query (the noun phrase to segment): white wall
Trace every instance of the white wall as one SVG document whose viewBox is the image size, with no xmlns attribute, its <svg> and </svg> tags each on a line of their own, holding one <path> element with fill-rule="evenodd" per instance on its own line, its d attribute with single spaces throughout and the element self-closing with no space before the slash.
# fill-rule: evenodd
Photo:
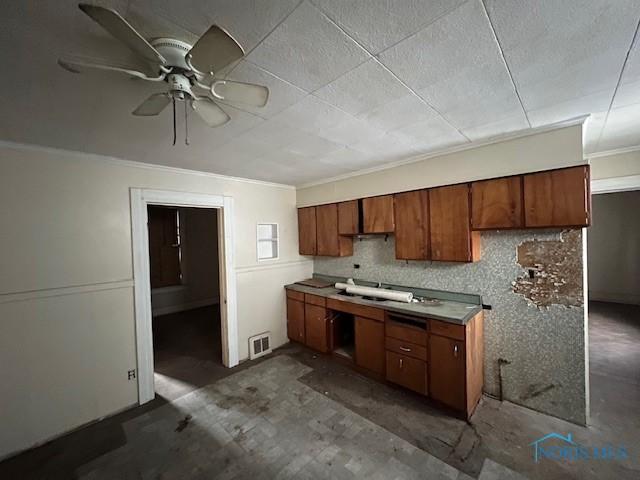
<svg viewBox="0 0 640 480">
<path fill-rule="evenodd" d="M 183 285 L 161 288 L 152 290 L 152 307 L 154 316 L 177 312 L 219 303 L 219 272 L 217 210 L 201 208 L 180 208 L 181 247 L 182 257 L 181 267 L 183 276 Z"/>
<path fill-rule="evenodd" d="M 590 157 L 591 173 L 591 179 L 598 180 L 609 178 L 623 177 L 627 176 L 640 175 L 640 149 L 634 151 L 603 156 Z"/>
<path fill-rule="evenodd" d="M 376 195 L 450 184 L 582 164 L 586 163 L 583 158 L 582 145 L 582 125 L 576 125 L 449 154 L 429 158 L 416 162 L 305 188 L 298 189 L 297 198 L 298 206 L 312 205 L 359 198 Z"/>
<path fill-rule="evenodd" d="M 233 196 L 235 205 L 236 253 L 238 295 L 239 349 L 241 360 L 248 357 L 247 339 L 251 335 L 271 329 L 275 347 L 286 341 L 285 307 L 283 285 L 311 275 L 312 263 L 297 253 L 296 192 L 290 188 L 200 174 L 146 167 L 96 156 L 8 144 L 0 144 L 0 201 L 3 206 L 0 216 L 0 395 L 2 399 L 0 411 L 0 457 L 34 445 L 83 424 L 128 407 L 137 403 L 137 383 L 127 380 L 127 370 L 136 368 L 134 325 L 130 202 L 129 187 L 163 189 Z M 272 221 L 280 224 L 280 259 L 274 263 L 258 264 L 256 257 L 256 221 Z"/>
<path fill-rule="evenodd" d="M 621 303 L 640 304 L 640 213 L 640 191 L 625 192 L 595 195 L 592 199 L 592 214 L 593 222 L 587 237 L 588 257 L 589 296 L 591 300 L 597 300 Z"/>
</svg>

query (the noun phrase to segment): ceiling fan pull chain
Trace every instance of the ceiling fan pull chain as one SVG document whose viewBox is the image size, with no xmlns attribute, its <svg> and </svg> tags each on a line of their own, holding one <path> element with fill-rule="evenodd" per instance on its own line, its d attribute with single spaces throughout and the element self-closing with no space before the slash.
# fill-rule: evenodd
<svg viewBox="0 0 640 480">
<path fill-rule="evenodd" d="M 173 143 L 174 147 L 176 143 L 176 112 L 175 99 L 176 98 L 172 97 L 173 121 Z"/>
<path fill-rule="evenodd" d="M 184 109 L 185 129 L 185 145 L 189 145 L 188 130 L 188 114 L 187 101 L 185 98 L 184 105 Z"/>
</svg>

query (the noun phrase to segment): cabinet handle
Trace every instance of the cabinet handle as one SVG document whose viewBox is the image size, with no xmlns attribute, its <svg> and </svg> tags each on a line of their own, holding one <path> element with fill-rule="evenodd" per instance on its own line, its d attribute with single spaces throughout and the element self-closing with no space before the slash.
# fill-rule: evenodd
<svg viewBox="0 0 640 480">
<path fill-rule="evenodd" d="M 454 345 L 453 354 L 454 352 L 454 357 L 458 358 L 458 345 Z"/>
<path fill-rule="evenodd" d="M 411 349 L 409 348 L 404 347 L 400 346 L 399 348 L 401 348 L 399 349 L 405 352 L 411 352 Z"/>
<path fill-rule="evenodd" d="M 401 368 L 403 368 L 403 360 L 401 357 L 399 361 L 400 367 Z"/>
</svg>

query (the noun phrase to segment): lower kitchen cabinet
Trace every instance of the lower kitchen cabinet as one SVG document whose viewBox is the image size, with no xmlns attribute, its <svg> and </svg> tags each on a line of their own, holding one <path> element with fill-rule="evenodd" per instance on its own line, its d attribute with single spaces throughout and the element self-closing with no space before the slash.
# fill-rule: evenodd
<svg viewBox="0 0 640 480">
<path fill-rule="evenodd" d="M 429 349 L 430 363 L 438 370 L 431 376 L 430 390 L 430 394 L 433 399 L 454 409 L 462 411 L 465 410 L 465 356 L 464 341 L 457 340 L 436 335 L 430 335 Z"/>
<path fill-rule="evenodd" d="M 325 353 L 328 351 L 328 328 L 327 311 L 325 307 L 320 306 L 307 303 L 305 306 L 304 324 L 305 322 L 305 344 L 309 347 L 320 352 Z"/>
<path fill-rule="evenodd" d="M 387 380 L 419 393 L 427 395 L 427 365 L 424 361 L 404 355 L 389 351 L 386 351 L 386 376 Z"/>
<path fill-rule="evenodd" d="M 287 297 L 287 332 L 289 340 L 305 343 L 305 307 L 304 302 Z"/>
<path fill-rule="evenodd" d="M 385 348 L 385 344 L 384 323 L 379 321 L 357 316 L 355 318 L 355 360 L 357 365 L 370 371 L 384 376 L 385 368 L 385 358 L 384 354 Z"/>
</svg>

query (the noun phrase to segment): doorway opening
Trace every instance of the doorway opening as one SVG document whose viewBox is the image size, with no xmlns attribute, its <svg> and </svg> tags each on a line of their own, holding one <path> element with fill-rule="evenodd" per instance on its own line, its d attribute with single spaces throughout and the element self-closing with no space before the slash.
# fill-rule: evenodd
<svg viewBox="0 0 640 480">
<path fill-rule="evenodd" d="M 640 190 L 593 195 L 592 201 L 592 226 L 588 229 L 587 246 L 589 303 L 588 307 L 589 317 L 590 424 L 603 428 L 623 431 L 629 427 L 629 421 L 640 418 L 640 217 L 637 213 L 640 209 Z M 640 429 L 640 423 L 636 423 L 635 427 Z"/>
<path fill-rule="evenodd" d="M 218 232 L 218 214 L 216 209 L 148 205 L 147 209 L 148 227 L 150 279 L 151 294 L 155 393 L 167 400 L 173 400 L 220 378 L 226 370 L 222 362 L 222 340 L 220 306 Z"/>
</svg>

